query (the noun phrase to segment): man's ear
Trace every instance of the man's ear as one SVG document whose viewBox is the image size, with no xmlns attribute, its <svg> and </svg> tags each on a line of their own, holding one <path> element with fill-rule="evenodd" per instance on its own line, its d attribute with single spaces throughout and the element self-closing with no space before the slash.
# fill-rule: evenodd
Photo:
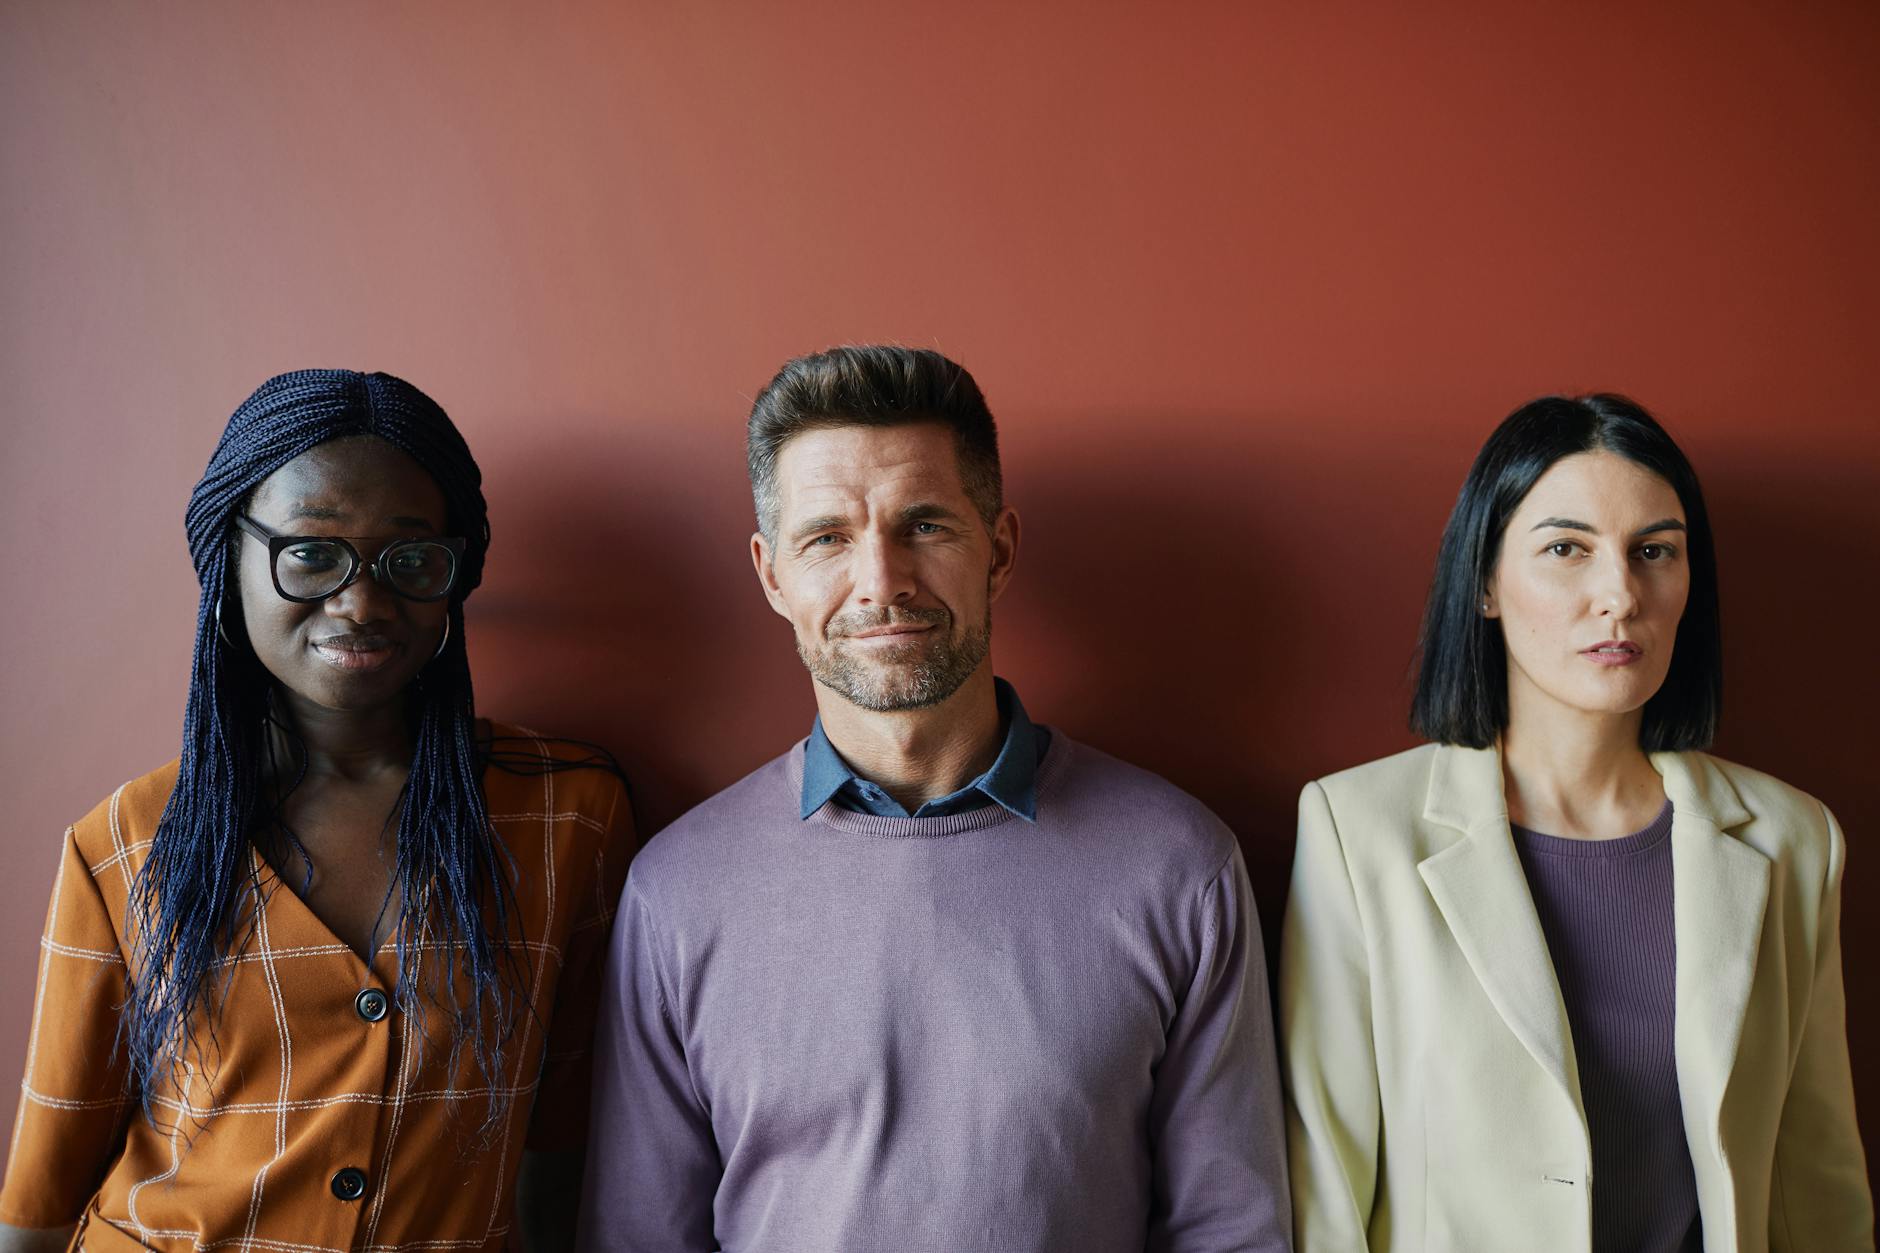
<svg viewBox="0 0 1880 1253">
<path fill-rule="evenodd" d="M 754 532 L 751 537 L 751 553 L 754 569 L 766 598 L 774 612 L 788 620 L 790 616 L 782 597 L 775 575 L 774 563 L 768 542 L 761 532 Z"/>
<path fill-rule="evenodd" d="M 992 559 L 988 581 L 988 604 L 996 602 L 1011 577 L 1017 558 L 1020 535 L 1020 520 L 1016 510 L 1007 505 L 1001 512 L 989 532 L 992 545 Z"/>
</svg>

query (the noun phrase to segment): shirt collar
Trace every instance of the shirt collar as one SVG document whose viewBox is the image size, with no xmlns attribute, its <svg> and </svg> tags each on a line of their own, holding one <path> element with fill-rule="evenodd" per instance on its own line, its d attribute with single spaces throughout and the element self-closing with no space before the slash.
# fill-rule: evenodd
<svg viewBox="0 0 1880 1253">
<path fill-rule="evenodd" d="M 854 775 L 827 738 L 820 717 L 817 715 L 805 747 L 803 778 L 801 798 L 801 817 L 806 820 L 832 798 Z"/>
<path fill-rule="evenodd" d="M 1036 822 L 1036 780 L 1040 756 L 1040 729 L 1030 720 L 1014 688 L 1007 681 L 995 677 L 995 692 L 1000 716 L 1007 729 L 1000 751 L 992 765 L 981 775 L 943 801 L 949 801 L 970 790 L 976 790 L 1015 815 Z M 847 785 L 861 779 L 833 747 L 818 716 L 806 741 L 801 798 L 801 817 L 806 820 Z"/>
</svg>

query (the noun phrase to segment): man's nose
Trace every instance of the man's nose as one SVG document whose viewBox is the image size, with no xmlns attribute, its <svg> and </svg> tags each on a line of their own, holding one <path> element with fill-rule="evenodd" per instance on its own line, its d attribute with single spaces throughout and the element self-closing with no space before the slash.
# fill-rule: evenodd
<svg viewBox="0 0 1880 1253">
<path fill-rule="evenodd" d="M 911 556 L 902 545 L 871 535 L 858 543 L 855 550 L 854 597 L 858 603 L 879 606 L 902 604 L 913 598 L 916 589 Z"/>
</svg>

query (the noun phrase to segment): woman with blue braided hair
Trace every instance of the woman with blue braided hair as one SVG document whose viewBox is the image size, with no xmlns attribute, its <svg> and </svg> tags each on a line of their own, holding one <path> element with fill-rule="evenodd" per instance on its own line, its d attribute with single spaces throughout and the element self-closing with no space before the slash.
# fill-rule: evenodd
<svg viewBox="0 0 1880 1253">
<path fill-rule="evenodd" d="M 465 644 L 463 603 L 481 577 L 490 535 L 477 463 L 445 412 L 410 383 L 385 375 L 314 369 L 271 378 L 235 411 L 185 514 L 189 545 L 202 590 L 180 760 L 124 785 L 68 831 L 46 927 L 25 1081 L 0 1201 L 0 1249 L 551 1249 L 571 1242 L 597 974 L 631 839 L 630 807 L 618 771 L 601 751 L 477 720 Z"/>
</svg>

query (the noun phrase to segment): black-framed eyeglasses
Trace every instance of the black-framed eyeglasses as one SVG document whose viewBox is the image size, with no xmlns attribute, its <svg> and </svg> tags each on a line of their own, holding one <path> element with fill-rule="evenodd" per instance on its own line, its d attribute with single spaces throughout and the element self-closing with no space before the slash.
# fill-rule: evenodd
<svg viewBox="0 0 1880 1253">
<path fill-rule="evenodd" d="M 416 602 L 435 602 L 448 596 L 455 583 L 466 541 L 459 537 L 411 537 L 386 541 L 373 562 L 365 562 L 357 548 L 344 537 L 280 535 L 245 515 L 235 515 L 237 527 L 269 545 L 271 575 L 277 593 L 289 602 L 316 603 L 338 594 L 365 572 L 397 595 Z"/>
</svg>

